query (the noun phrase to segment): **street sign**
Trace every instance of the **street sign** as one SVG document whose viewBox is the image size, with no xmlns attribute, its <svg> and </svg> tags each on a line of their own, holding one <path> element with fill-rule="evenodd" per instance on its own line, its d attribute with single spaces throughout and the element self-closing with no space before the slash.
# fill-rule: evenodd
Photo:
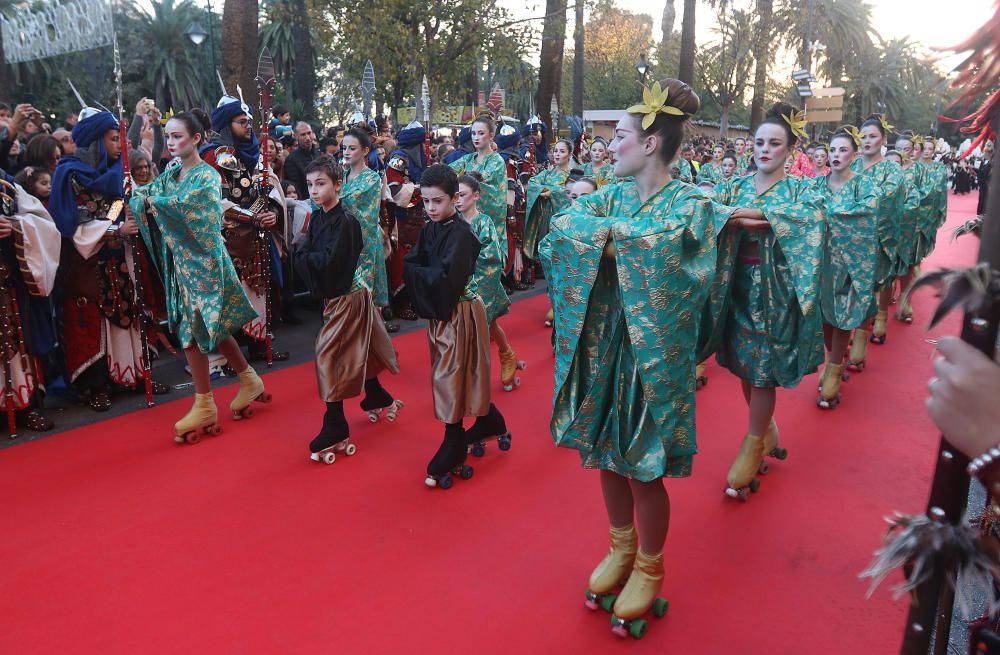
<svg viewBox="0 0 1000 655">
<path fill-rule="evenodd" d="M 843 106 L 844 96 L 817 96 L 814 91 L 814 96 L 806 99 L 806 111 L 830 109 L 839 109 Z"/>
<path fill-rule="evenodd" d="M 843 121 L 843 111 L 839 109 L 832 110 L 828 108 L 827 110 L 807 111 L 805 118 L 807 123 L 838 122 Z"/>
<path fill-rule="evenodd" d="M 826 88 L 813 89 L 813 95 L 819 97 L 828 96 L 843 96 L 845 93 L 845 89 L 842 87 L 830 87 Z"/>
</svg>

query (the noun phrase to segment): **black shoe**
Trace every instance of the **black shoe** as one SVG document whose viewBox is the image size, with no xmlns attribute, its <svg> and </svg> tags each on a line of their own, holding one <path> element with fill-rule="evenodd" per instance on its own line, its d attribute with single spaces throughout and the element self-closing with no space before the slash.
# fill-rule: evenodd
<svg viewBox="0 0 1000 655">
<path fill-rule="evenodd" d="M 394 398 L 382 386 L 377 377 L 365 381 L 364 387 L 365 393 L 365 398 L 360 402 L 361 409 L 367 412 L 387 408 L 393 404 Z"/>
<path fill-rule="evenodd" d="M 343 412 L 343 406 L 342 402 L 326 403 L 327 409 L 324 415 L 321 431 L 312 441 L 309 447 L 311 453 L 316 453 L 327 449 L 349 438 L 350 434 L 349 426 Z"/>
<path fill-rule="evenodd" d="M 465 431 L 460 423 L 446 425 L 443 442 L 427 466 L 427 475 L 433 477 L 440 477 L 450 472 L 464 463 L 467 456 L 467 451 Z"/>
<path fill-rule="evenodd" d="M 507 434 L 507 429 L 504 418 L 495 405 L 491 402 L 488 414 L 477 418 L 473 425 L 466 432 L 466 443 L 469 445 L 501 436 Z"/>
</svg>

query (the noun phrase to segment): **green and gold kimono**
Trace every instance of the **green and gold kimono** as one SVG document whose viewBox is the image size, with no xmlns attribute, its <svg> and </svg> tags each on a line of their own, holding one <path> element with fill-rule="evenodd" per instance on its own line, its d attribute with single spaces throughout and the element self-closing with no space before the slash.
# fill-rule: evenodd
<svg viewBox="0 0 1000 655">
<path fill-rule="evenodd" d="M 897 276 L 907 275 L 912 267 L 919 262 L 917 255 L 920 214 L 920 209 L 928 190 L 925 184 L 926 168 L 918 162 L 914 162 L 909 167 L 903 168 L 904 182 L 903 189 L 905 193 L 900 214 L 900 241 L 897 260 Z"/>
<path fill-rule="evenodd" d="M 812 178 L 787 177 L 758 195 L 754 175 L 735 178 L 715 186 L 715 202 L 728 206 L 729 214 L 737 207 L 760 209 L 772 228 L 762 232 L 730 227 L 720 235 L 717 271 L 709 303 L 710 325 L 704 330 L 702 359 L 716 350 L 719 364 L 756 387 L 795 387 L 802 377 L 815 371 L 824 358 L 822 319 L 819 305 L 820 271 L 823 250 L 825 223 L 811 186 Z M 757 255 L 740 257 L 741 247 L 750 252 L 756 242 Z"/>
<path fill-rule="evenodd" d="M 748 174 L 752 157 L 752 154 L 743 153 L 745 154 L 738 156 L 736 175 L 740 176 Z"/>
<path fill-rule="evenodd" d="M 480 163 L 477 153 L 471 153 L 453 162 L 450 166 L 459 175 L 466 175 L 472 172 L 478 172 L 483 179 L 478 207 L 481 213 L 486 214 L 493 223 L 495 232 L 498 236 L 503 258 L 501 266 L 506 267 L 508 244 L 506 224 L 507 216 L 507 171 L 506 164 L 501 156 L 495 152 L 490 154 Z"/>
<path fill-rule="evenodd" d="M 221 341 L 258 316 L 244 290 L 223 240 L 222 229 L 221 178 L 211 165 L 203 162 L 191 168 L 182 179 L 178 179 L 181 169 L 180 163 L 171 165 L 151 183 L 135 190 L 129 205 L 137 220 L 140 232 L 164 284 L 168 325 L 184 348 L 196 344 L 203 354 L 214 350 Z M 149 198 L 150 213 L 144 212 L 144 201 Z"/>
<path fill-rule="evenodd" d="M 863 158 L 859 156 L 851 165 L 852 171 L 872 178 L 873 185 L 879 194 L 879 205 L 877 219 L 880 250 L 876 270 L 876 285 L 880 287 L 886 284 L 896 276 L 900 229 L 900 214 L 905 200 L 904 177 L 902 168 L 892 160 L 885 159 L 864 170 Z"/>
<path fill-rule="evenodd" d="M 352 175 L 349 170 L 345 175 L 341 196 L 348 211 L 355 216 L 361 225 L 364 243 L 358 269 L 362 275 L 366 286 L 371 290 L 373 304 L 378 308 L 388 305 L 388 286 L 383 235 L 380 225 L 382 186 L 381 176 L 366 166 L 360 173 Z"/>
<path fill-rule="evenodd" d="M 524 232 L 523 251 L 526 256 L 532 259 L 538 259 L 538 246 L 541 240 L 548 232 L 551 218 L 570 204 L 564 188 L 570 171 L 552 167 L 542 171 L 530 179 L 526 192 L 526 223 Z M 551 196 L 547 199 L 539 196 L 543 189 L 551 190 Z"/>
<path fill-rule="evenodd" d="M 681 157 L 677 162 L 677 166 L 679 173 L 677 179 L 690 184 L 695 184 L 697 176 L 690 161 L 683 157 Z"/>
<path fill-rule="evenodd" d="M 821 205 L 826 224 L 826 235 L 820 277 L 820 301 L 822 317 L 825 323 L 842 330 L 851 330 L 860 326 L 878 312 L 874 294 L 875 268 L 878 256 L 877 219 L 878 197 L 870 178 L 856 174 L 835 192 L 828 186 L 828 175 L 812 179 L 813 187 Z"/>
<path fill-rule="evenodd" d="M 501 252 L 499 239 L 490 217 L 480 211 L 470 222 L 472 231 L 482 245 L 476 262 L 473 282 L 477 288 L 477 294 L 485 306 L 487 322 L 491 324 L 497 318 L 509 313 L 510 300 L 501 282 L 506 251 Z"/>
<path fill-rule="evenodd" d="M 916 264 L 921 261 L 933 252 L 936 244 L 937 232 L 945 222 L 947 213 L 948 172 L 944 164 L 939 161 L 934 161 L 928 164 L 921 163 L 924 169 L 924 174 L 922 182 L 925 186 L 925 191 L 918 216 L 917 233 Z"/>
<path fill-rule="evenodd" d="M 614 173 L 614 165 L 609 162 L 595 169 L 592 162 L 587 162 L 582 168 L 584 175 L 595 180 L 598 188 L 617 182 L 617 179 Z"/>
<path fill-rule="evenodd" d="M 710 161 L 701 165 L 697 178 L 697 183 L 710 182 L 717 185 L 722 179 L 721 166 L 712 161 Z"/>
<path fill-rule="evenodd" d="M 555 389 L 551 431 L 557 445 L 580 451 L 584 468 L 597 468 L 642 481 L 689 476 L 697 448 L 695 434 L 695 364 L 699 323 L 714 271 L 717 227 L 713 205 L 696 188 L 675 179 L 645 202 L 640 201 L 636 185 L 631 180 L 597 190 L 552 219 L 551 230 L 538 247 L 555 316 Z M 603 254 L 608 244 L 613 246 L 614 256 Z"/>
</svg>

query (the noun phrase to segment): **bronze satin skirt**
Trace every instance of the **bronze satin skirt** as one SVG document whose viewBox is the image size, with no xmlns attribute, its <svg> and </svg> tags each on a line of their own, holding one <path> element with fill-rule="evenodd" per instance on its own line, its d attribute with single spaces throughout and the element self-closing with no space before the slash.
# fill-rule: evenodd
<svg viewBox="0 0 1000 655">
<path fill-rule="evenodd" d="M 365 381 L 388 369 L 393 374 L 399 373 L 399 365 L 391 340 L 379 315 L 373 304 L 370 291 L 364 288 L 338 298 L 326 301 L 323 316 L 324 321 L 316 341 L 316 372 L 320 398 L 326 402 L 335 402 L 360 395 L 363 391 Z"/>
<path fill-rule="evenodd" d="M 467 416 L 483 416 L 488 413 L 490 401 L 490 358 L 489 331 L 484 304 L 477 298 L 470 301 L 462 301 L 456 307 L 449 321 L 429 320 L 428 337 L 432 368 L 432 386 L 436 419 L 446 423 L 457 423 Z"/>
</svg>

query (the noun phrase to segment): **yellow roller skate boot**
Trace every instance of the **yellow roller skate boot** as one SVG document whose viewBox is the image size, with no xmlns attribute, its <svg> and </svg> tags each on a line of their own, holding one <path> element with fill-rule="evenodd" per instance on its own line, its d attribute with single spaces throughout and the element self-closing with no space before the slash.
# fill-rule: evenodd
<svg viewBox="0 0 1000 655">
<path fill-rule="evenodd" d="M 550 307 L 547 312 L 544 323 L 546 328 L 547 327 L 551 328 L 553 326 L 554 316 L 554 310 Z"/>
<path fill-rule="evenodd" d="M 886 340 L 887 322 L 887 318 L 888 314 L 887 310 L 878 310 L 877 314 L 874 321 L 870 341 L 873 343 L 884 344 Z"/>
<path fill-rule="evenodd" d="M 665 599 L 658 597 L 663 583 L 664 574 L 663 557 L 662 553 L 650 555 L 638 550 L 632 572 L 621 594 L 614 603 L 611 621 L 613 633 L 624 638 L 629 635 L 641 639 L 646 630 L 646 621 L 640 617 L 651 609 L 654 616 L 661 619 L 666 613 L 669 604 Z"/>
<path fill-rule="evenodd" d="M 270 394 L 266 392 L 263 382 L 253 368 L 248 366 L 246 370 L 238 373 L 240 388 L 238 393 L 230 405 L 234 420 L 253 417 L 253 411 L 250 406 L 253 401 L 264 403 L 270 403 L 272 398 Z"/>
<path fill-rule="evenodd" d="M 633 524 L 620 528 L 610 527 L 611 546 L 608 553 L 595 569 L 589 580 L 585 603 L 588 608 L 595 610 L 600 606 L 610 613 L 617 597 L 611 593 L 631 572 L 638 548 L 638 539 Z"/>
<path fill-rule="evenodd" d="M 223 431 L 217 424 L 217 418 L 218 414 L 212 391 L 204 394 L 196 393 L 193 405 L 189 411 L 182 419 L 175 423 L 175 433 L 174 440 L 178 443 L 194 444 L 199 442 L 202 435 L 209 435 L 214 436 L 219 434 Z"/>
<path fill-rule="evenodd" d="M 841 385 L 844 366 L 840 363 L 828 362 L 824 370 L 820 392 L 816 402 L 818 406 L 825 409 L 834 409 L 839 403 L 841 399 L 840 389 Z"/>
<path fill-rule="evenodd" d="M 763 437 L 747 433 L 743 441 L 739 453 L 734 461 L 727 478 L 728 485 L 725 491 L 726 495 L 746 501 L 748 496 L 749 492 L 756 492 L 759 487 L 759 481 L 755 476 L 761 469 L 765 452 Z"/>
<path fill-rule="evenodd" d="M 521 380 L 517 373 L 518 370 L 524 370 L 526 367 L 526 362 L 517 360 L 515 351 L 508 346 L 507 351 L 499 351 L 499 357 L 501 364 L 501 377 L 504 390 L 510 392 L 515 388 L 520 386 Z"/>
<path fill-rule="evenodd" d="M 781 460 L 787 459 L 787 449 L 779 447 L 779 432 L 778 427 L 773 417 L 763 439 L 765 456 L 771 457 Z"/>
<path fill-rule="evenodd" d="M 854 332 L 852 339 L 848 357 L 848 369 L 855 372 L 861 372 L 865 369 L 866 363 L 866 355 L 868 339 L 868 331 L 858 327 Z"/>
</svg>

